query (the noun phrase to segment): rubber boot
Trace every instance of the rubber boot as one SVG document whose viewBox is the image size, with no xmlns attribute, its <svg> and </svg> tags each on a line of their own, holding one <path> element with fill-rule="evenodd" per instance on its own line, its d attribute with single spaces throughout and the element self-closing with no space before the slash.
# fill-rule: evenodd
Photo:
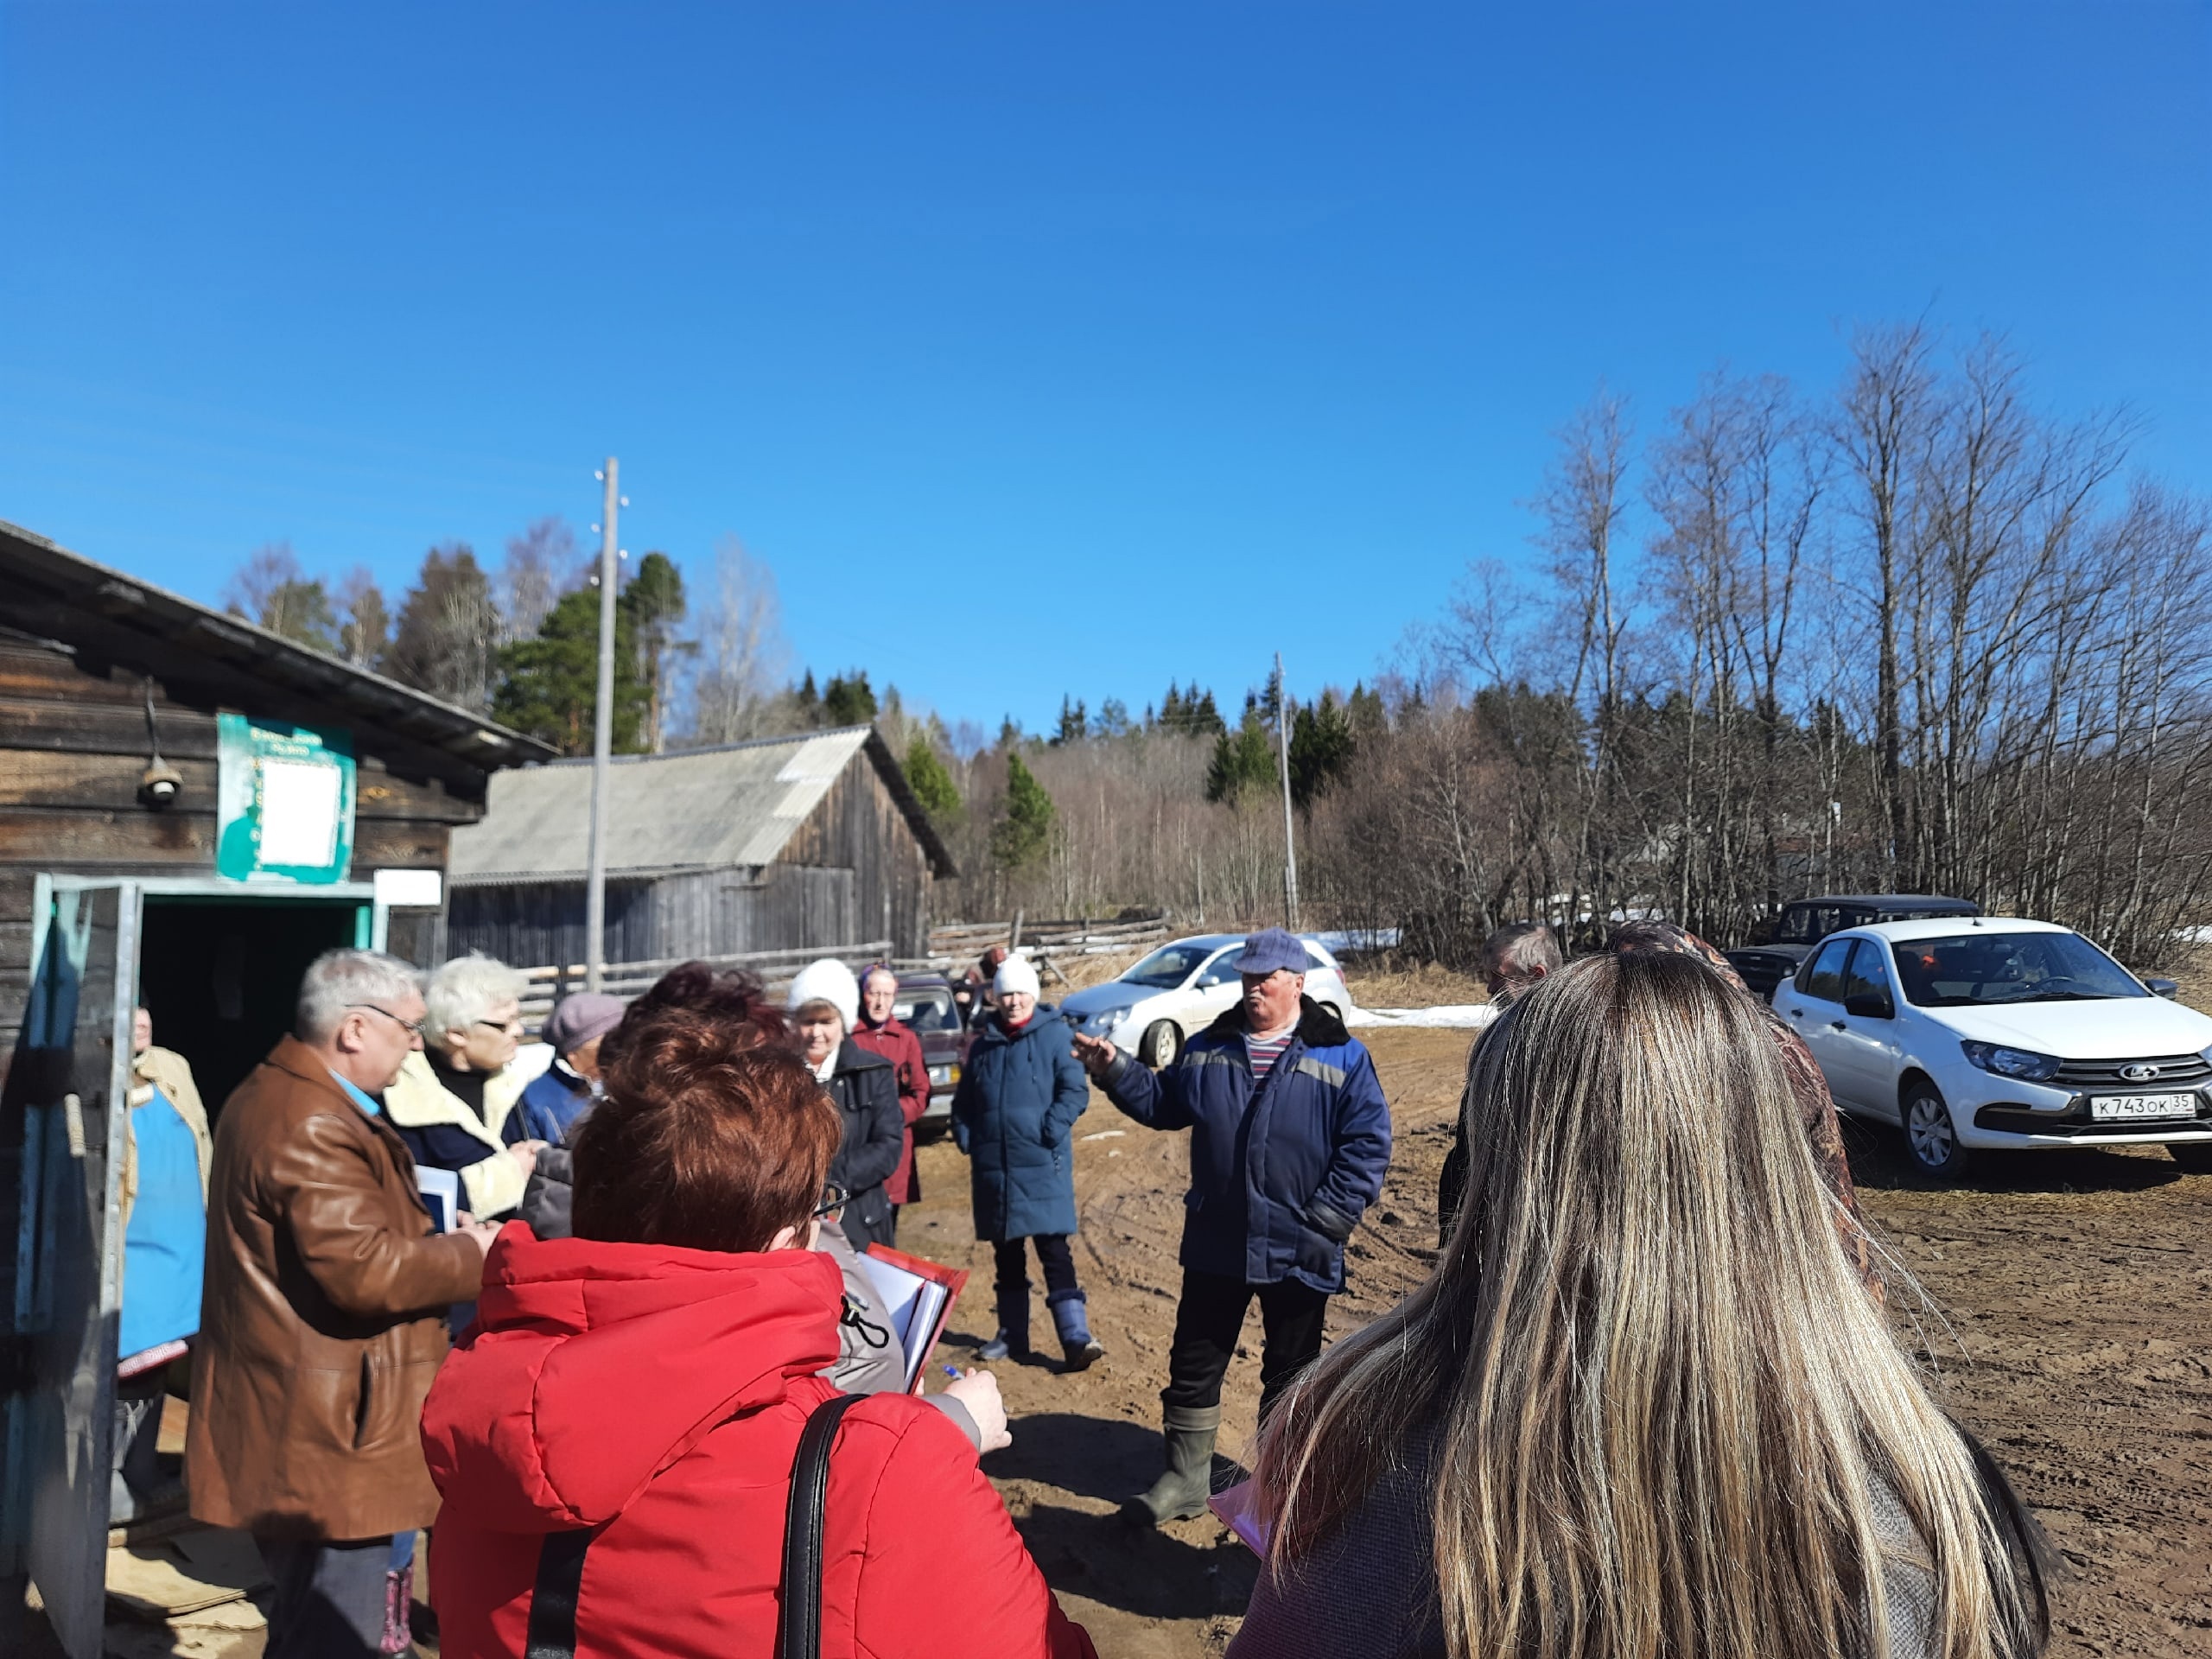
<svg viewBox="0 0 2212 1659">
<path fill-rule="evenodd" d="M 1081 1372 L 1104 1356 L 1103 1346 L 1094 1339 L 1088 1326 L 1085 1298 L 1079 1289 L 1050 1300 L 1050 1306 L 1065 1357 L 1064 1371 Z"/>
<path fill-rule="evenodd" d="M 977 1350 L 977 1358 L 989 1363 L 1014 1357 L 1025 1357 L 1030 1352 L 1029 1338 L 1030 1307 L 1029 1284 L 1026 1281 L 1016 1298 L 1003 1288 L 1000 1293 L 998 1308 L 999 1327 L 994 1337 Z"/>
<path fill-rule="evenodd" d="M 1219 1406 L 1210 1408 L 1165 1408 L 1166 1470 L 1149 1490 L 1126 1501 L 1122 1512 L 1125 1520 L 1137 1526 L 1155 1527 L 1169 1520 L 1192 1518 L 1205 1514 L 1211 1492 L 1211 1464 L 1221 1415 Z"/>
</svg>

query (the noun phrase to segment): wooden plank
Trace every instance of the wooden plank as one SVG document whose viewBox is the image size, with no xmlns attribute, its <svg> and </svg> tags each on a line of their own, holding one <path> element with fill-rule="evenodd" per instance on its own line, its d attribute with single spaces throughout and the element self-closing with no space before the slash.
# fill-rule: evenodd
<svg viewBox="0 0 2212 1659">
<path fill-rule="evenodd" d="M 136 810 L 127 813 L 12 808 L 0 810 L 0 862 L 53 872 L 134 865 L 213 874 L 216 823 L 213 812 Z M 443 868 L 449 832 L 440 823 L 357 821 L 353 866 L 359 872 L 384 868 Z"/>
<path fill-rule="evenodd" d="M 0 640 L 0 695 L 49 700 L 58 698 L 117 703 L 142 709 L 143 696 L 143 679 L 114 671 L 95 673 L 79 664 L 72 654 L 20 642 Z M 155 687 L 157 712 L 166 699 L 158 684 Z"/>
<path fill-rule="evenodd" d="M 143 753 L 125 754 L 0 749 L 0 807 L 92 809 L 119 813 L 152 811 L 138 799 L 137 790 L 146 766 Z M 357 780 L 356 819 L 466 823 L 478 817 L 478 809 L 446 793 L 442 788 L 401 780 L 372 764 L 360 767 Z M 216 797 L 218 764 L 212 759 L 176 759 L 169 761 L 183 779 L 179 797 L 163 811 L 208 810 Z"/>
</svg>

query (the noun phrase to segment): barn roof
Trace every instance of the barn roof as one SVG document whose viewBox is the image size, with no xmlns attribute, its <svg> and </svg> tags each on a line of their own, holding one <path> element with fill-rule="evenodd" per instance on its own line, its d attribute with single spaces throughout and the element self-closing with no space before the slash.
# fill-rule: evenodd
<svg viewBox="0 0 2212 1659">
<path fill-rule="evenodd" d="M 206 688 L 211 696 L 244 700 L 257 688 L 280 688 L 342 722 L 372 727 L 483 772 L 555 754 L 551 747 L 483 716 L 75 554 L 33 532 L 0 520 L 0 593 L 6 596 L 6 624 L 35 638 L 50 639 L 84 661 L 117 664 L 170 683 Z"/>
<path fill-rule="evenodd" d="M 886 744 L 870 726 L 857 726 L 652 756 L 613 758 L 607 867 L 609 874 L 632 878 L 772 863 L 847 767 L 862 754 L 875 766 L 939 876 L 957 874 L 950 855 Z M 485 818 L 453 834 L 448 877 L 455 886 L 582 880 L 588 861 L 591 761 L 579 758 L 493 774 Z"/>
</svg>

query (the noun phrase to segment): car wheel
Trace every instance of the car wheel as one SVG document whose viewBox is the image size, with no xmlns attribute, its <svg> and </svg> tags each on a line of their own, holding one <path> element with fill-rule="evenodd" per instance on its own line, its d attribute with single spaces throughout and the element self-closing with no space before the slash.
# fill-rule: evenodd
<svg viewBox="0 0 2212 1659">
<path fill-rule="evenodd" d="M 1902 1128 L 1906 1153 L 1916 1169 L 1930 1176 L 1955 1177 L 1963 1171 L 1970 1160 L 1970 1151 L 1961 1142 L 1949 1108 L 1933 1083 L 1923 1077 L 1909 1079 L 1902 1097 Z"/>
<path fill-rule="evenodd" d="M 2176 1163 L 2186 1172 L 2201 1174 L 2212 1173 L 2212 1143 L 2203 1142 L 2169 1143 L 2167 1149 Z"/>
<path fill-rule="evenodd" d="M 1160 1020 L 1147 1028 L 1140 1044 L 1139 1057 L 1146 1065 L 1155 1069 L 1165 1068 L 1174 1061 L 1180 1046 L 1180 1032 L 1172 1021 Z"/>
</svg>

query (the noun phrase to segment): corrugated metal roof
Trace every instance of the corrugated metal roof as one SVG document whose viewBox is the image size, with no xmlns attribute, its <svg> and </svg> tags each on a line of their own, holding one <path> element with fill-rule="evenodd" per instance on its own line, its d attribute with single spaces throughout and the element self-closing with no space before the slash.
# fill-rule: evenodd
<svg viewBox="0 0 2212 1659">
<path fill-rule="evenodd" d="M 611 875 L 644 876 L 692 869 L 761 866 L 773 861 L 873 734 L 865 726 L 652 757 L 619 757 L 613 761 L 607 868 Z M 449 874 L 457 885 L 583 878 L 588 865 L 591 773 L 589 760 L 572 760 L 494 773 L 485 818 L 452 835 Z"/>
</svg>

